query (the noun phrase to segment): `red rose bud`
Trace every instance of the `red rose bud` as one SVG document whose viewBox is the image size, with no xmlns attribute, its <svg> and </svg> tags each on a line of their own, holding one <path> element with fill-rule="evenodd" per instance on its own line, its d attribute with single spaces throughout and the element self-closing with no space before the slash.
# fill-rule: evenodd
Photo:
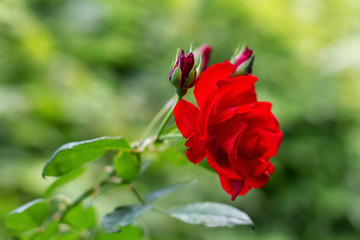
<svg viewBox="0 0 360 240">
<path fill-rule="evenodd" d="M 237 48 L 231 60 L 231 64 L 232 62 L 236 67 L 236 71 L 234 72 L 234 76 L 246 75 L 252 72 L 252 68 L 254 60 L 254 52 L 251 50 L 246 46 L 247 47 L 240 48 L 242 49 Z"/>
<path fill-rule="evenodd" d="M 181 97 L 185 95 L 187 91 L 187 89 L 192 87 L 195 83 L 197 76 L 197 72 L 195 62 L 194 54 L 191 52 L 187 55 L 185 57 L 185 53 L 183 49 L 178 56 L 178 52 L 173 63 L 170 74 L 169 79 L 173 86 L 175 86 L 178 94 Z"/>
<path fill-rule="evenodd" d="M 199 48 L 195 50 L 195 56 L 196 62 L 198 66 L 197 73 L 198 71 L 198 75 L 200 75 L 200 73 L 206 70 L 208 66 L 209 62 L 210 54 L 212 50 L 211 46 L 204 44 L 199 47 Z"/>
</svg>

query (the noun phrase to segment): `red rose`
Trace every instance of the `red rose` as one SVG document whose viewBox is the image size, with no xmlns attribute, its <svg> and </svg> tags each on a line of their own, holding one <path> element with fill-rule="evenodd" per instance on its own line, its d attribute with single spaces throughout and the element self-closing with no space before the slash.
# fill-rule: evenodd
<svg viewBox="0 0 360 240">
<path fill-rule="evenodd" d="M 254 84 L 258 79 L 251 75 L 232 77 L 237 67 L 227 61 L 213 65 L 203 72 L 195 86 L 194 93 L 198 107 L 185 100 L 180 100 L 174 110 L 175 121 L 183 136 L 188 139 L 185 145 L 189 148 L 186 153 L 189 160 L 195 164 L 200 162 L 206 157 L 209 164 L 219 175 L 223 189 L 231 195 L 233 200 L 239 195 L 243 195 L 252 188 L 259 188 L 265 185 L 274 169 L 273 165 L 268 159 L 275 156 L 282 140 L 282 136 L 277 119 L 271 112 L 271 102 L 257 102 Z"/>
</svg>

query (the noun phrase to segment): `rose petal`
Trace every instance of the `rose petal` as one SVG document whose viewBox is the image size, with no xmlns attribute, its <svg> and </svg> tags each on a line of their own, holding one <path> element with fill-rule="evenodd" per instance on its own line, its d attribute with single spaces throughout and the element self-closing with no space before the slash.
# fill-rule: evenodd
<svg viewBox="0 0 360 240">
<path fill-rule="evenodd" d="M 235 180 L 230 180 L 231 184 L 232 184 L 234 189 L 234 194 L 233 192 L 231 200 L 234 201 L 235 199 L 240 193 L 243 188 L 244 184 L 244 180 L 239 180 L 241 181 Z"/>
<path fill-rule="evenodd" d="M 203 106 L 203 104 L 210 93 L 216 89 L 216 85 L 215 82 L 220 79 L 225 79 L 236 70 L 236 67 L 227 61 L 227 62 L 222 63 L 218 63 L 214 65 L 211 66 L 201 74 L 199 79 L 195 85 L 194 92 L 195 97 L 199 107 L 200 107 L 201 110 Z"/>
<path fill-rule="evenodd" d="M 214 125 L 217 125 L 222 123 L 228 120 L 236 114 L 246 113 L 252 111 L 253 111 L 253 104 L 247 104 L 238 107 L 228 108 L 216 116 L 215 115 Z M 200 115 L 199 116 L 200 118 Z"/>
<path fill-rule="evenodd" d="M 244 178 L 240 175 L 233 169 L 228 160 L 228 157 L 224 151 L 218 146 L 214 140 L 209 142 L 208 142 L 205 147 L 206 155 L 207 160 L 210 166 L 218 173 L 234 180 L 240 180 Z"/>
<path fill-rule="evenodd" d="M 194 135 L 191 135 L 189 139 L 186 141 L 185 146 L 189 147 L 189 148 L 186 153 L 187 157 L 192 163 L 196 164 L 202 161 L 205 157 L 205 150 L 204 148 L 205 142 L 201 141 L 198 136 Z"/>
<path fill-rule="evenodd" d="M 267 170 L 270 175 L 272 175 L 274 171 L 274 166 L 271 162 L 269 165 L 269 166 L 268 170 Z"/>
<path fill-rule="evenodd" d="M 262 175 L 254 177 L 251 177 L 247 178 L 248 184 L 249 184 L 251 188 L 260 188 L 262 187 L 268 182 L 269 178 L 270 178 L 268 173 L 265 173 Z"/>
<path fill-rule="evenodd" d="M 249 124 L 249 128 L 247 128 L 248 133 L 250 134 L 254 131 L 264 130 L 265 129 L 273 131 L 280 131 L 278 122 L 274 115 L 271 112 L 271 103 L 267 102 L 257 102 L 254 106 L 254 107 L 253 111 L 244 114 L 243 117 L 243 121 Z"/>
<path fill-rule="evenodd" d="M 257 132 L 253 134 L 244 135 L 244 136 L 238 143 L 237 152 L 237 156 L 244 159 L 249 160 L 262 157 L 264 153 L 268 150 L 268 146 L 264 145 L 265 144 L 260 143 L 260 132 Z"/>
<path fill-rule="evenodd" d="M 191 71 L 194 66 L 195 61 L 194 59 L 194 55 L 193 53 L 189 53 L 185 58 L 184 53 L 183 55 L 184 50 L 183 49 L 181 53 L 183 54 L 181 57 L 179 55 L 180 63 L 181 77 L 179 85 L 179 87 L 183 87 L 185 83 L 185 82 L 189 75 Z"/>
<path fill-rule="evenodd" d="M 229 80 L 225 81 L 220 79 L 217 83 L 220 89 L 224 88 L 225 93 L 224 93 L 217 99 L 214 113 L 216 114 L 227 108 L 239 107 L 245 104 L 252 104 L 257 102 L 257 99 L 254 86 L 255 82 L 259 79 L 253 76 L 239 76 L 230 80 L 232 81 L 229 84 Z"/>
<path fill-rule="evenodd" d="M 237 143 L 236 139 L 241 137 L 241 136 L 244 132 L 246 128 L 247 124 L 240 121 L 239 122 L 240 118 L 235 115 L 231 118 L 224 122 L 215 126 L 213 130 L 213 133 L 217 143 L 227 154 L 230 158 L 233 153 L 232 151 L 237 150 Z M 236 157 L 236 153 L 235 151 L 235 155 Z"/>
<path fill-rule="evenodd" d="M 259 144 L 263 144 L 262 145 L 267 147 L 267 150 L 261 155 L 265 158 L 269 158 L 275 156 L 277 153 L 281 143 L 283 139 L 283 135 L 281 131 L 280 130 L 276 131 L 271 131 L 265 130 L 260 133 L 260 139 Z"/>
<path fill-rule="evenodd" d="M 243 114 L 241 114 L 242 118 L 241 121 L 249 124 L 244 133 L 242 139 L 239 144 L 238 154 L 242 157 L 248 159 L 259 157 L 267 158 L 267 159 L 276 155 L 283 138 L 283 135 L 279 128 L 279 124 L 275 116 L 271 112 L 271 104 L 267 102 L 259 102 L 254 106 L 253 111 L 246 112 Z"/>
<path fill-rule="evenodd" d="M 231 82 L 227 80 L 221 80 L 217 81 L 218 88 L 211 92 L 204 102 L 199 114 L 198 121 L 198 125 L 199 133 L 204 139 L 209 137 L 208 125 L 217 125 L 213 121 L 215 120 L 217 116 L 223 114 L 223 112 L 229 113 L 236 108 L 236 111 L 241 112 L 250 111 L 252 106 L 256 101 L 256 95 L 254 89 L 254 83 L 256 82 L 257 78 L 250 76 L 241 76 L 233 79 L 235 80 Z"/>
<path fill-rule="evenodd" d="M 230 200 L 234 201 L 238 195 L 243 195 L 247 193 L 251 188 L 251 187 L 248 183 L 248 182 L 247 178 L 239 180 L 234 180 L 226 178 L 221 175 L 219 175 L 220 181 L 222 187 L 226 192 L 232 196 Z"/>
<path fill-rule="evenodd" d="M 176 124 L 181 133 L 182 133 L 183 137 L 188 138 L 193 134 L 197 134 L 197 119 L 199 114 L 199 110 L 196 106 L 185 100 L 180 100 L 176 105 L 173 112 L 174 114 Z"/>
</svg>

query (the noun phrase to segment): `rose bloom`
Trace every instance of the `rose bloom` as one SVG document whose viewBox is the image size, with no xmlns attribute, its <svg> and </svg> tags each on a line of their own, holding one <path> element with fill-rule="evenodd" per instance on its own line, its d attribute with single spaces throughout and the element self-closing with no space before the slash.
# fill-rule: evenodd
<svg viewBox="0 0 360 240">
<path fill-rule="evenodd" d="M 271 112 L 271 102 L 258 102 L 255 91 L 254 84 L 258 79 L 251 75 L 232 77 L 237 67 L 227 61 L 212 66 L 202 73 L 198 81 L 195 85 L 194 93 L 198 107 L 185 100 L 180 100 L 174 110 L 175 121 L 182 134 L 187 140 L 185 144 L 188 148 L 186 154 L 189 160 L 196 165 L 206 157 L 208 163 L 219 175 L 220 181 L 224 190 L 231 195 L 233 201 L 239 195 L 243 195 L 253 188 L 259 188 L 265 185 L 269 179 L 269 175 L 273 174 L 274 166 L 268 159 L 275 156 L 282 140 L 283 136 L 276 118 Z"/>
</svg>

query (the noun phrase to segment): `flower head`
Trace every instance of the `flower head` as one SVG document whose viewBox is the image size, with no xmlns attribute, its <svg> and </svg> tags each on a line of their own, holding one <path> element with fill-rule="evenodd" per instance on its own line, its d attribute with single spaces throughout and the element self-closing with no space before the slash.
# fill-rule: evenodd
<svg viewBox="0 0 360 240">
<path fill-rule="evenodd" d="M 236 66 L 228 61 L 210 66 L 200 77 L 195 85 L 194 93 L 198 107 L 185 100 L 180 100 L 174 110 L 175 123 L 187 141 L 184 145 L 188 147 L 186 154 L 189 160 L 195 164 L 200 162 L 206 157 L 208 163 L 219 175 L 220 181 L 224 190 L 231 195 L 232 201 L 239 195 L 244 195 L 252 188 L 260 188 L 266 184 L 274 170 L 273 164 L 269 161 L 271 157 L 275 156 L 282 141 L 282 134 L 277 119 L 271 112 L 271 102 L 258 102 L 254 85 L 258 78 L 249 74 L 236 76 L 239 67 L 253 57 L 251 50 L 245 49 L 241 54 L 235 57 Z"/>
</svg>

